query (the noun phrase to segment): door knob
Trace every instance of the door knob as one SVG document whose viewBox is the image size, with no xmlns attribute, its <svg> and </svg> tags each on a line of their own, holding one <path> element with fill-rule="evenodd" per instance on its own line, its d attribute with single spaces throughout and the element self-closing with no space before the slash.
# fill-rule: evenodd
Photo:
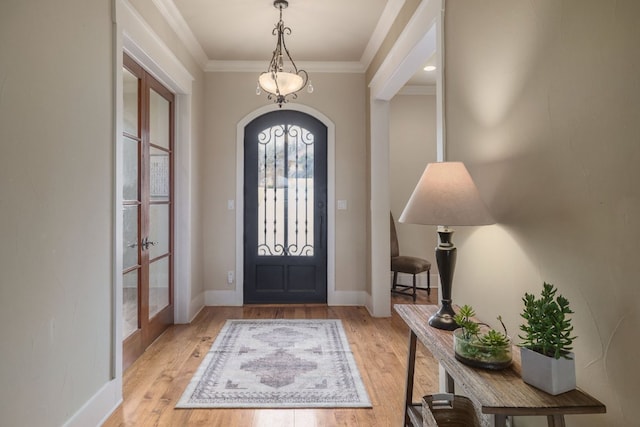
<svg viewBox="0 0 640 427">
<path fill-rule="evenodd" d="M 153 241 L 149 241 L 148 237 L 145 237 L 142 241 L 141 246 L 144 248 L 142 249 L 148 250 L 149 246 L 155 246 L 158 242 Z"/>
</svg>

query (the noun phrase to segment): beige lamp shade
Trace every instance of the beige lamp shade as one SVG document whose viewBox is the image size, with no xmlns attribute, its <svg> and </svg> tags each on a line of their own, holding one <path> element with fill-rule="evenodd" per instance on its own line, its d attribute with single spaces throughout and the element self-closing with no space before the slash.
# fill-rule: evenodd
<svg viewBox="0 0 640 427">
<path fill-rule="evenodd" d="M 428 164 L 422 175 L 398 221 L 404 223 L 449 226 L 463 226 L 486 225 L 495 223 L 480 195 L 470 175 L 462 162 L 441 162 Z"/>
</svg>

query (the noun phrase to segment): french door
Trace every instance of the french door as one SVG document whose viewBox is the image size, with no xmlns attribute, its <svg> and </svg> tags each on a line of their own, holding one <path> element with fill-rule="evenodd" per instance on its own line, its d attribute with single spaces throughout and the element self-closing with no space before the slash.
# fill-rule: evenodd
<svg viewBox="0 0 640 427">
<path fill-rule="evenodd" d="M 123 170 L 122 205 L 123 217 L 123 364 L 127 368 L 173 321 L 173 173 L 174 95 L 130 58 L 124 54 L 123 65 Z"/>
<path fill-rule="evenodd" d="M 245 127 L 244 154 L 244 303 L 327 303 L 327 128 L 322 122 L 305 113 L 289 110 L 280 110 L 265 114 L 255 119 Z"/>
</svg>

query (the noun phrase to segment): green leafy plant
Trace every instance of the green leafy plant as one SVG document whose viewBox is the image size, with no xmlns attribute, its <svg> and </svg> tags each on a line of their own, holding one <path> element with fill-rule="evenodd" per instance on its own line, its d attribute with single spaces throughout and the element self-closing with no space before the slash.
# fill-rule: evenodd
<svg viewBox="0 0 640 427">
<path fill-rule="evenodd" d="M 539 299 L 526 292 L 523 298 L 524 308 L 521 316 L 527 322 L 519 327 L 525 334 L 518 337 L 523 340 L 520 346 L 550 357 L 571 359 L 572 343 L 576 337 L 572 335 L 573 329 L 569 315 L 574 313 L 569 306 L 569 301 L 561 295 L 557 294 L 557 290 L 554 285 L 545 282 Z"/>
<path fill-rule="evenodd" d="M 497 369 L 508 366 L 511 362 L 511 342 L 503 322 L 500 316 L 498 318 L 504 329 L 504 333 L 498 331 L 494 329 L 488 329 L 488 325 L 471 320 L 475 315 L 473 308 L 468 305 L 464 305 L 453 318 L 460 327 L 459 336 L 454 340 L 456 357 L 463 362 L 475 366 Z"/>
<path fill-rule="evenodd" d="M 480 333 L 480 325 L 470 319 L 476 315 L 472 307 L 468 305 L 464 305 L 464 306 L 460 308 L 458 313 L 454 315 L 454 320 L 463 330 L 463 337 L 466 339 L 470 339 Z"/>
</svg>

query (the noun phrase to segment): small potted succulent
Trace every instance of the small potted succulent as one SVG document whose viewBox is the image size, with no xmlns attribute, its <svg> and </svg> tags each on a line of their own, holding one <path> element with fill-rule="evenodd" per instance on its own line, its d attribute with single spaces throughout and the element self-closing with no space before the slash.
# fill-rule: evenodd
<svg viewBox="0 0 640 427">
<path fill-rule="evenodd" d="M 521 349 L 522 377 L 525 382 L 550 394 L 555 395 L 575 389 L 576 385 L 575 370 L 575 363 L 572 352 L 573 328 L 569 315 L 574 313 L 569 306 L 569 301 L 561 295 L 557 294 L 557 289 L 551 284 L 545 282 L 539 299 L 526 292 L 523 298 L 524 308 L 521 316 L 526 322 L 519 327 L 524 334 L 519 336 L 522 341 L 520 345 Z"/>
<path fill-rule="evenodd" d="M 476 315 L 473 308 L 465 304 L 453 318 L 460 327 L 454 331 L 454 350 L 456 359 L 465 364 L 475 367 L 497 370 L 507 368 L 512 363 L 511 341 L 502 322 L 501 317 L 497 317 L 504 329 L 504 333 L 495 330 L 490 328 L 485 324 L 476 322 L 471 319 Z"/>
</svg>

